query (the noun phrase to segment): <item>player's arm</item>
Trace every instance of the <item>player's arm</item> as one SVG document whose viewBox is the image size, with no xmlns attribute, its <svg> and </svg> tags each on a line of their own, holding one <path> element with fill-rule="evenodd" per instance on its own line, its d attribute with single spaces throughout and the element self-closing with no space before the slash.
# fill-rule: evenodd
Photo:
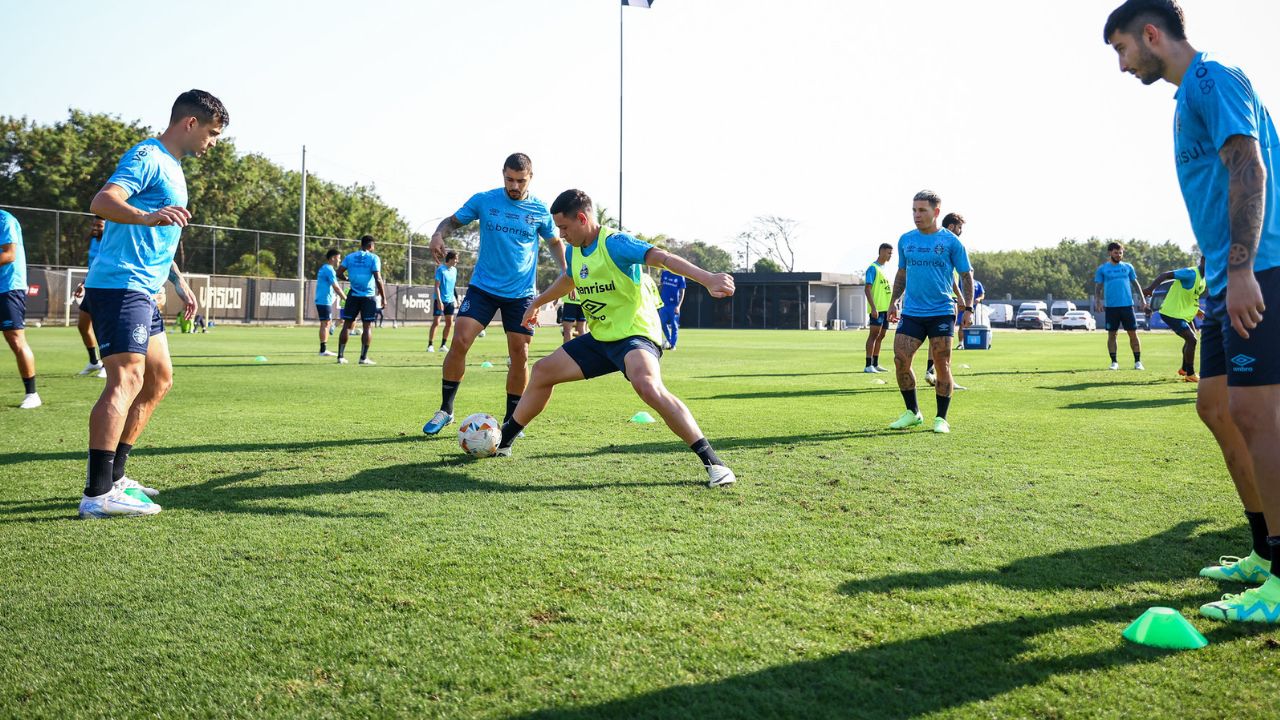
<svg viewBox="0 0 1280 720">
<path fill-rule="evenodd" d="M 875 306 L 874 301 L 873 287 L 874 277 L 868 278 L 864 276 L 864 293 L 869 311 L 869 315 L 873 318 L 878 318 L 879 312 Z"/>
<path fill-rule="evenodd" d="M 888 322 L 897 322 L 899 303 L 905 290 L 906 282 L 906 272 L 904 268 L 900 267 L 897 271 L 893 285 L 891 299 L 888 310 Z"/>
<path fill-rule="evenodd" d="M 17 244 L 12 242 L 7 242 L 0 246 L 0 266 L 13 263 L 16 259 L 17 254 L 16 250 Z"/>
<path fill-rule="evenodd" d="M 199 309 L 195 293 L 185 279 L 175 261 L 170 266 L 168 278 L 173 285 L 178 296 L 184 304 L 183 318 L 190 321 Z"/>
<path fill-rule="evenodd" d="M 168 206 L 150 213 L 145 212 L 128 204 L 129 193 L 123 188 L 112 183 L 107 183 L 94 197 L 90 206 L 90 211 L 112 222 L 148 226 L 165 226 L 174 225 L 185 228 L 192 215 L 186 208 L 178 206 Z"/>
<path fill-rule="evenodd" d="M 565 273 L 561 273 L 554 282 L 535 298 L 531 303 L 522 322 L 524 326 L 531 328 L 536 327 L 538 314 L 542 307 L 548 303 L 553 302 L 567 295 L 574 287 L 573 279 Z"/>
<path fill-rule="evenodd" d="M 962 318 L 961 327 L 967 327 L 972 324 L 974 300 L 975 282 L 974 273 L 971 271 L 961 273 L 957 297 L 961 302 Z"/>
<path fill-rule="evenodd" d="M 347 269 L 344 265 L 340 265 L 336 271 L 336 275 L 339 280 L 345 282 L 349 282 L 349 279 L 347 275 Z"/>
<path fill-rule="evenodd" d="M 442 220 L 433 233 L 430 243 L 430 250 L 435 260 L 440 263 L 444 262 L 445 251 L 445 241 L 450 234 L 459 228 L 463 227 L 467 224 L 459 221 L 456 216 L 450 215 Z"/>
<path fill-rule="evenodd" d="M 685 259 L 657 247 L 652 247 L 645 253 L 644 264 L 651 267 L 663 268 L 697 282 L 707 288 L 712 297 L 723 298 L 733 295 L 735 288 L 732 276 L 727 273 L 711 273 L 697 266 Z"/>
<path fill-rule="evenodd" d="M 560 269 L 567 272 L 567 265 L 564 241 L 557 236 L 544 239 L 550 249 L 552 257 L 556 260 Z"/>
<path fill-rule="evenodd" d="M 675 305 L 675 309 L 674 310 L 675 314 L 679 314 L 682 305 L 685 298 L 686 290 L 682 288 L 679 292 Z"/>
<path fill-rule="evenodd" d="M 1265 212 L 1267 172 L 1261 158 L 1259 144 L 1255 138 L 1244 135 L 1231 135 L 1219 151 L 1220 158 L 1228 171 L 1228 193 L 1230 236 L 1226 306 L 1232 327 L 1244 338 L 1261 322 L 1265 306 L 1260 287 L 1253 272 Z"/>
<path fill-rule="evenodd" d="M 1144 297 L 1149 297 L 1153 296 L 1154 292 L 1161 284 L 1174 278 L 1174 271 L 1164 271 L 1156 276 L 1151 284 L 1144 289 L 1142 291 Z"/>
<path fill-rule="evenodd" d="M 1149 306 L 1146 299 L 1145 290 L 1138 280 L 1135 273 L 1131 280 L 1133 286 L 1137 289 L 1142 308 L 1144 312 L 1148 310 Z"/>
<path fill-rule="evenodd" d="M 384 282 L 380 271 L 376 271 L 372 274 L 376 284 L 378 294 L 382 299 L 384 309 L 386 304 L 386 295 Z"/>
<path fill-rule="evenodd" d="M 329 280 L 330 285 L 334 288 L 340 298 L 344 303 L 346 300 L 346 294 L 342 287 L 340 283 L 335 280 Z M 334 277 L 337 277 L 336 273 Z"/>
</svg>

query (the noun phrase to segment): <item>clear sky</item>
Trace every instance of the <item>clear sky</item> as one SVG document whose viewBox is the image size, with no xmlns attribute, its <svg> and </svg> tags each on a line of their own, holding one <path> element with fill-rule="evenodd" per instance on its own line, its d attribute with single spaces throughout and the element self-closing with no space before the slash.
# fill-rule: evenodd
<svg viewBox="0 0 1280 720">
<path fill-rule="evenodd" d="M 731 246 L 755 215 L 780 214 L 800 221 L 800 269 L 852 272 L 867 266 L 878 244 L 911 229 L 910 196 L 928 186 L 968 218 L 965 243 L 977 251 L 1052 245 L 1063 237 L 1114 236 L 1193 244 L 1172 161 L 1173 85 L 1146 86 L 1118 70 L 1114 52 L 1101 41 L 1102 23 L 1119 0 L 656 0 L 654 10 L 626 8 L 626 191 L 623 220 L 635 230 Z M 193 86 L 216 93 L 229 107 L 236 146 L 294 168 L 306 143 L 309 169 L 329 181 L 370 183 L 415 224 L 429 229 L 475 191 L 499 186 L 501 160 L 512 151 L 526 152 L 535 160 L 534 192 L 548 201 L 566 187 L 580 187 L 617 214 L 619 0 L 401 0 L 186 3 L 57 1 L 0 0 L 6 39 L 0 74 L 0 113 L 57 122 L 70 106 L 162 126 L 174 96 Z M 1280 60 L 1273 49 L 1280 4 L 1274 0 L 1184 0 L 1191 43 L 1247 70 L 1263 99 L 1280 109 Z"/>
</svg>

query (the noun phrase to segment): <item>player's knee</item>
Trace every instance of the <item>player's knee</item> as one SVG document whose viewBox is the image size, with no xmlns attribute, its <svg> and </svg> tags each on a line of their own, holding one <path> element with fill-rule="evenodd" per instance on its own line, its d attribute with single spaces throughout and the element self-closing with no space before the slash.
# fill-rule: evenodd
<svg viewBox="0 0 1280 720">
<path fill-rule="evenodd" d="M 526 343 L 522 343 L 509 348 L 511 360 L 513 366 L 519 363 L 527 363 L 529 355 L 529 345 Z"/>
<path fill-rule="evenodd" d="M 1202 393 L 1196 400 L 1196 408 L 1198 416 L 1205 425 L 1212 429 L 1224 427 L 1228 420 L 1227 410 L 1221 402 Z"/>
<path fill-rule="evenodd" d="M 657 407 L 665 403 L 667 398 L 665 389 L 662 385 L 651 380 L 635 380 L 632 384 L 638 396 L 648 405 L 652 407 Z"/>
<path fill-rule="evenodd" d="M 1258 438 L 1274 439 L 1277 425 L 1277 410 L 1258 397 L 1254 397 L 1240 393 L 1232 393 L 1228 403 L 1230 418 L 1247 440 Z"/>
</svg>

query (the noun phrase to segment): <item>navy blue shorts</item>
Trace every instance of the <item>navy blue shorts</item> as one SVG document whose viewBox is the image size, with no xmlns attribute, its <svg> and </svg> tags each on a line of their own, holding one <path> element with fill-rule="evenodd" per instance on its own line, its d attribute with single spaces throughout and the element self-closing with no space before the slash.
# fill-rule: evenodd
<svg viewBox="0 0 1280 720">
<path fill-rule="evenodd" d="M 581 369 L 586 380 L 619 371 L 625 375 L 625 356 L 633 350 L 643 350 L 660 359 L 662 355 L 662 349 L 646 336 L 633 336 L 621 340 L 608 342 L 596 340 L 591 334 L 587 333 L 571 340 L 561 347 Z"/>
<path fill-rule="evenodd" d="M 455 303 L 443 303 L 438 307 L 433 301 L 433 317 L 449 316 L 453 316 L 457 314 L 456 306 Z"/>
<path fill-rule="evenodd" d="M 150 337 L 164 333 L 163 321 L 153 296 L 141 291 L 122 289 L 86 288 L 81 307 L 88 305 L 92 318 L 92 325 L 98 342 L 99 354 L 104 358 L 113 354 L 126 352 L 146 355 Z"/>
<path fill-rule="evenodd" d="M 1244 387 L 1280 384 L 1280 283 L 1280 267 L 1254 273 L 1260 285 L 1267 310 L 1261 323 L 1251 331 L 1248 340 L 1240 337 L 1230 325 L 1225 309 L 1225 292 L 1209 298 L 1206 303 L 1206 315 L 1201 330 L 1201 377 L 1227 376 L 1227 385 L 1235 387 Z"/>
<path fill-rule="evenodd" d="M 582 308 L 581 304 L 563 304 L 560 322 L 585 322 L 586 318 Z"/>
<path fill-rule="evenodd" d="M 317 303 L 316 306 L 319 321 L 329 321 L 332 317 L 332 305 L 322 305 Z"/>
<path fill-rule="evenodd" d="M 868 315 L 870 327 L 879 327 L 888 329 L 888 312 L 880 312 L 875 316 Z"/>
<path fill-rule="evenodd" d="M 897 332 L 922 341 L 926 338 L 952 337 L 954 333 L 955 320 L 950 314 L 937 316 L 921 317 L 906 315 L 901 315 Z"/>
<path fill-rule="evenodd" d="M 1189 321 L 1179 318 L 1168 316 L 1163 313 L 1159 313 L 1160 316 L 1164 323 L 1172 330 L 1179 333 L 1188 329 L 1191 325 Z"/>
<path fill-rule="evenodd" d="M 0 331 L 12 331 L 25 329 L 26 290 L 13 290 L 0 295 Z"/>
<path fill-rule="evenodd" d="M 355 320 L 358 314 L 361 320 L 366 323 L 373 322 L 378 311 L 375 296 L 361 297 L 348 294 L 342 312 L 342 319 L 347 320 Z"/>
<path fill-rule="evenodd" d="M 1126 307 L 1105 307 L 1105 327 L 1108 332 L 1118 332 L 1122 326 L 1125 331 L 1136 331 L 1137 327 L 1135 311 L 1132 306 Z"/>
<path fill-rule="evenodd" d="M 524 316 L 532 304 L 533 297 L 515 298 L 501 298 L 474 287 L 469 287 L 459 310 L 459 316 L 474 319 L 483 326 L 487 326 L 498 312 L 501 313 L 504 332 L 528 335 L 533 335 L 533 331 L 523 325 Z"/>
</svg>

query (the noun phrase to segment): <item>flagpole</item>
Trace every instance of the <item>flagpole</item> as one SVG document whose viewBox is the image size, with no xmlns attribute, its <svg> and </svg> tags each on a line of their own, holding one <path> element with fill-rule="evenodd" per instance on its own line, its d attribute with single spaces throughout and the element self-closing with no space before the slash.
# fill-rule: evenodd
<svg viewBox="0 0 1280 720">
<path fill-rule="evenodd" d="M 619 185 L 618 208 L 618 220 L 619 230 L 622 230 L 623 206 L 623 113 L 624 105 L 623 101 L 624 95 L 623 91 L 624 75 L 623 70 L 624 66 L 623 53 L 624 38 L 623 25 L 625 14 L 625 5 L 619 3 L 620 28 L 619 97 Z"/>
</svg>

